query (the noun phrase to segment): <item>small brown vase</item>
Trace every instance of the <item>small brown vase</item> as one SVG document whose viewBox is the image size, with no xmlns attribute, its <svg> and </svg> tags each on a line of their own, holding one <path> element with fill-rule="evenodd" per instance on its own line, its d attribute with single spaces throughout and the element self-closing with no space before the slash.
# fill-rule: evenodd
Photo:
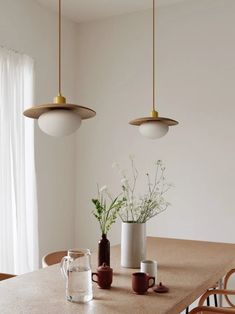
<svg viewBox="0 0 235 314">
<path fill-rule="evenodd" d="M 110 266 L 110 241 L 107 239 L 106 234 L 103 234 L 101 240 L 99 241 L 98 250 L 98 266 L 102 266 L 104 262 L 107 266 Z"/>
</svg>

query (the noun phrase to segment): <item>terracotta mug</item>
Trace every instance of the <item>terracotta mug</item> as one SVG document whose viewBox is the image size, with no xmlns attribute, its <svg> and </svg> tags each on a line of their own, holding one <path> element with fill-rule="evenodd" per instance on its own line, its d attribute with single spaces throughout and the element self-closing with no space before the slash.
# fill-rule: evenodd
<svg viewBox="0 0 235 314">
<path fill-rule="evenodd" d="M 98 283 L 98 286 L 102 289 L 110 289 L 112 283 L 113 273 L 113 269 L 108 266 L 104 262 L 103 265 L 99 267 L 98 266 L 97 273 L 92 273 L 92 281 Z M 94 279 L 94 276 L 98 277 L 97 278 L 97 280 Z"/>
<path fill-rule="evenodd" d="M 134 292 L 141 295 L 141 294 L 145 294 L 149 288 L 153 287 L 155 284 L 155 278 L 153 277 L 148 276 L 148 274 L 146 273 L 141 272 L 137 272 L 132 274 L 132 288 Z M 150 285 L 150 280 L 152 280 L 152 282 Z"/>
</svg>

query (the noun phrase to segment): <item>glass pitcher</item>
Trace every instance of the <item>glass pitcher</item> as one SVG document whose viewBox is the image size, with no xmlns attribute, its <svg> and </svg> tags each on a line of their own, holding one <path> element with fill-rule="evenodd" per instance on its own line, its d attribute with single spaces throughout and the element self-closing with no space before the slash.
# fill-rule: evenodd
<svg viewBox="0 0 235 314">
<path fill-rule="evenodd" d="M 91 260 L 91 254 L 89 249 L 83 249 L 79 250 L 69 250 L 68 255 L 63 258 L 61 262 L 61 269 L 62 273 L 66 280 L 66 298 L 68 301 L 75 302 L 84 303 L 89 301 L 93 298 L 92 285 Z"/>
</svg>

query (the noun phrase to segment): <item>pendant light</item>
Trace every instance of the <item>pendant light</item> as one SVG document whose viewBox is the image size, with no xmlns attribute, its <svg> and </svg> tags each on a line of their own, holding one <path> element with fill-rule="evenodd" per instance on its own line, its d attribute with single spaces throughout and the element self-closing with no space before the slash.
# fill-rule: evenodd
<svg viewBox="0 0 235 314">
<path fill-rule="evenodd" d="M 149 117 L 138 118 L 133 120 L 129 122 L 130 124 L 135 126 L 139 126 L 139 132 L 144 136 L 151 139 L 154 139 L 162 137 L 168 132 L 169 128 L 169 126 L 173 126 L 178 124 L 178 122 L 169 118 L 167 118 L 159 117 L 157 110 L 156 112 L 155 99 L 156 98 L 155 91 L 155 0 L 153 0 L 153 100 L 151 116 Z"/>
<path fill-rule="evenodd" d="M 38 119 L 38 123 L 41 130 L 49 135 L 53 136 L 58 137 L 66 136 L 75 132 L 80 126 L 83 119 L 88 119 L 94 117 L 97 113 L 91 109 L 82 106 L 71 104 L 66 103 L 66 98 L 62 96 L 61 89 L 61 0 L 58 0 L 59 8 L 58 46 L 58 68 L 59 72 L 58 77 L 58 95 L 54 99 L 53 103 L 43 104 L 32 107 L 24 111 L 24 115 L 29 118 Z"/>
</svg>

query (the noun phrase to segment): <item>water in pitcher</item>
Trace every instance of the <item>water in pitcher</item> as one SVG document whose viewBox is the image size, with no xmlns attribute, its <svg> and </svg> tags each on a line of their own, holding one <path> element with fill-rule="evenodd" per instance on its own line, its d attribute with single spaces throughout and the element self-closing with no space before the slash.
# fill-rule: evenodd
<svg viewBox="0 0 235 314">
<path fill-rule="evenodd" d="M 91 274 L 91 270 L 90 268 L 82 267 L 71 267 L 67 272 L 68 278 L 66 290 L 66 295 L 68 300 L 72 302 L 82 302 L 82 303 L 90 301 L 93 297 L 92 289 Z"/>
</svg>

